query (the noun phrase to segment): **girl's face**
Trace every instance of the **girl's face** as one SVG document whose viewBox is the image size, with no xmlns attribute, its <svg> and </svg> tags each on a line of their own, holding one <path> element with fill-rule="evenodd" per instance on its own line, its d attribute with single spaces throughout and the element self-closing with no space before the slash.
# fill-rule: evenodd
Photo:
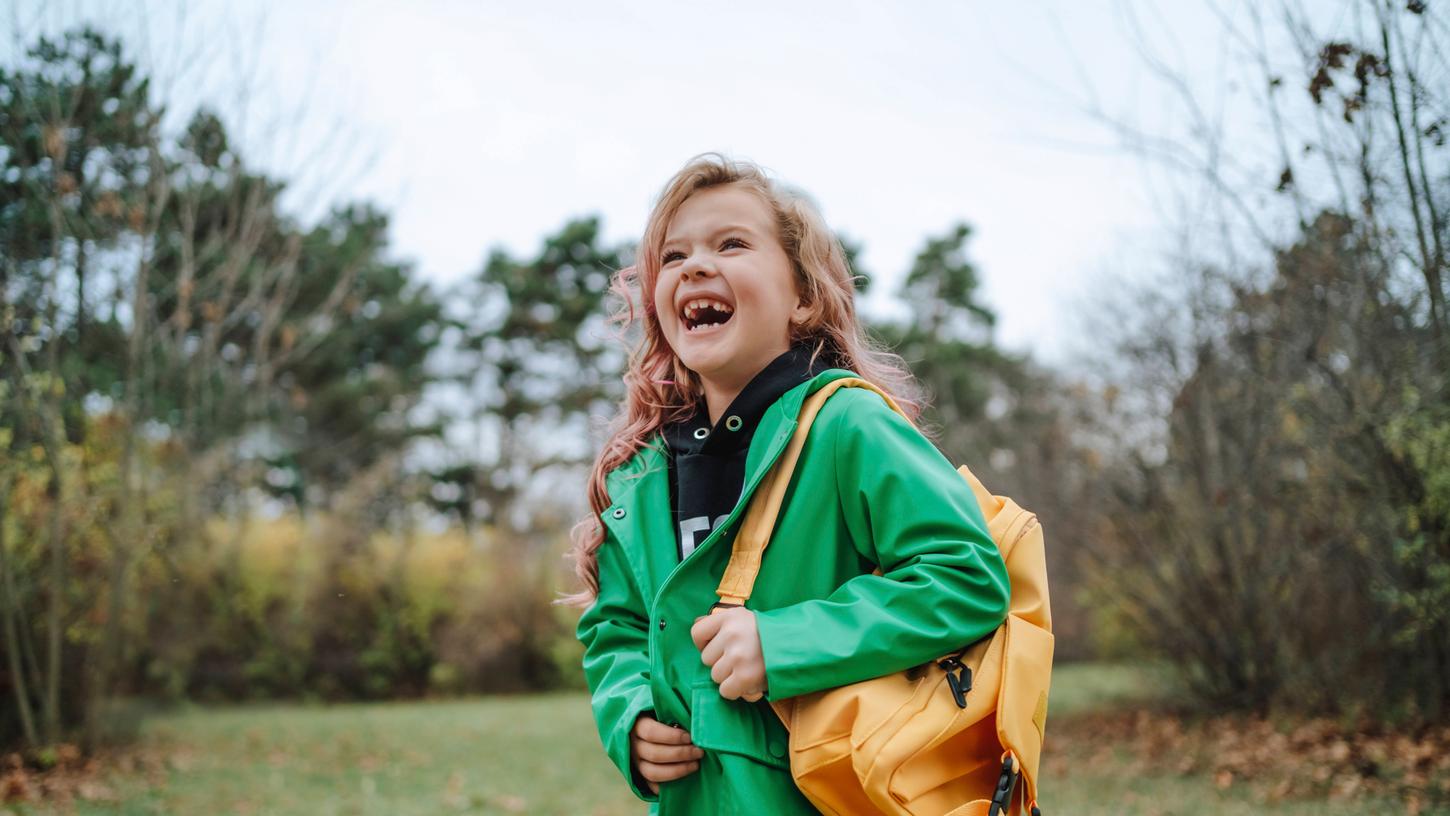
<svg viewBox="0 0 1450 816">
<path fill-rule="evenodd" d="M 742 387 L 772 360 L 789 349 L 789 321 L 802 319 L 809 310 L 800 304 L 790 260 L 777 238 L 773 216 L 766 204 L 749 190 L 727 185 L 696 191 L 681 205 L 667 227 L 665 243 L 660 251 L 662 266 L 652 295 L 663 335 L 683 364 L 704 379 L 728 388 Z"/>
</svg>

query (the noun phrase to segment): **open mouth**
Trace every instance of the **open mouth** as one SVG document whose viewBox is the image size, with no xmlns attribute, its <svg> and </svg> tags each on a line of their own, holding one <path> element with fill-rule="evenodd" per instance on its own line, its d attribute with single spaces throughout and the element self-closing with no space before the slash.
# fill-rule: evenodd
<svg viewBox="0 0 1450 816">
<path fill-rule="evenodd" d="M 733 307 L 720 301 L 708 298 L 697 298 L 687 302 L 681 310 L 680 315 L 688 333 L 723 325 L 733 317 Z"/>
</svg>

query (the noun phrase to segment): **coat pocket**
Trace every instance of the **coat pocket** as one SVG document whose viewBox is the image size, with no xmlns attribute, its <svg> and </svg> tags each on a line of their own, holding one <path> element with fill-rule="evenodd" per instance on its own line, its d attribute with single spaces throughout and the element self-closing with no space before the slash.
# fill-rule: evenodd
<svg viewBox="0 0 1450 816">
<path fill-rule="evenodd" d="M 752 703 L 741 700 L 728 700 L 721 697 L 716 684 L 708 680 L 691 688 L 691 717 L 690 732 L 693 743 L 704 750 L 737 754 L 780 769 L 789 769 L 788 733 L 773 712 L 767 710 L 765 702 Z"/>
</svg>

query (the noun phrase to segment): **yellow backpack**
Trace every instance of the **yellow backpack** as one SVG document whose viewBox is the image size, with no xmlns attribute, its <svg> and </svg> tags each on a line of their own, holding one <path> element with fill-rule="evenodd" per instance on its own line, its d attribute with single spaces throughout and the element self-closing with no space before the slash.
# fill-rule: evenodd
<svg viewBox="0 0 1450 816">
<path fill-rule="evenodd" d="M 771 702 L 789 732 L 789 756 L 795 784 L 818 809 L 835 816 L 882 813 L 908 816 L 1040 816 L 1036 799 L 1053 651 L 1043 535 L 1035 516 L 1008 498 L 990 494 L 965 465 L 957 470 L 971 486 L 1008 570 L 1011 589 L 1009 613 L 1004 623 L 989 636 L 922 666 L 849 685 Z M 748 509 L 717 592 L 722 600 L 711 610 L 744 604 L 750 595 L 794 467 L 816 414 L 835 388 L 850 386 L 876 390 L 897 413 L 902 411 L 888 395 L 865 380 L 849 377 L 829 382 L 805 401 L 791 443 L 762 482 Z"/>
</svg>

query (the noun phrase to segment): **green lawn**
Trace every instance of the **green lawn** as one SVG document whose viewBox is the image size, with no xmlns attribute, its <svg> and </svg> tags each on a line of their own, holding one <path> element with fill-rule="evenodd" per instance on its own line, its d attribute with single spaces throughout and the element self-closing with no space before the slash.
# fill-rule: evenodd
<svg viewBox="0 0 1450 816">
<path fill-rule="evenodd" d="M 456 701 L 318 706 L 279 705 L 193 709 L 154 717 L 145 724 L 127 771 L 112 770 L 90 789 L 93 798 L 64 811 L 82 814 L 341 814 L 403 816 L 407 814 L 637 814 L 643 811 L 601 752 L 585 696 L 569 693 Z M 1405 805 L 1386 800 L 1361 799 L 1340 805 L 1306 800 L 1266 804 L 1266 791 L 1238 782 L 1220 791 L 1208 776 L 1143 771 L 1141 760 L 1110 750 L 1043 782 L 1044 810 L 1050 816 L 1154 816 L 1267 813 L 1323 816 L 1406 813 Z M 1106 666 L 1064 666 L 1055 673 L 1048 749 L 1051 753 L 1052 723 L 1106 706 L 1128 704 L 1168 693 L 1158 676 L 1138 669 Z M 58 808 L 10 805 L 17 815 L 60 812 Z"/>
</svg>

